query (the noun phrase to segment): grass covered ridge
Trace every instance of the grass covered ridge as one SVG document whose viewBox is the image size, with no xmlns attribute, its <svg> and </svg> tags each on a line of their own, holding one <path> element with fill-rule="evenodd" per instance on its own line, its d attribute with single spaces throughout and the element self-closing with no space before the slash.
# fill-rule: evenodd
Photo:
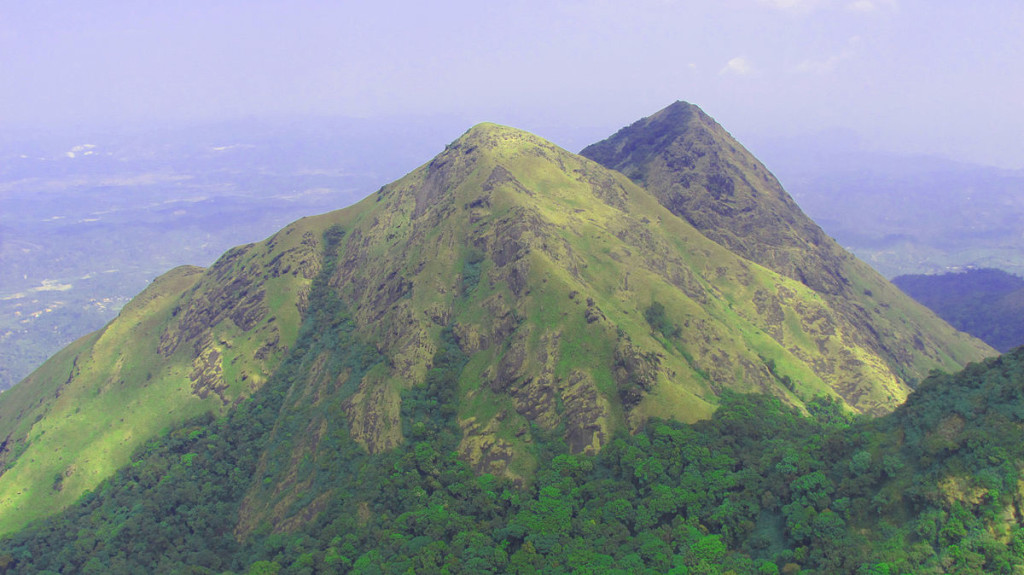
<svg viewBox="0 0 1024 575">
<path fill-rule="evenodd" d="M 453 449 L 473 471 L 528 485 L 548 455 L 541 446 L 561 441 L 570 454 L 597 454 L 619 433 L 641 431 L 653 417 L 688 422 L 709 418 L 728 391 L 762 392 L 802 411 L 813 397 L 828 396 L 851 412 L 883 413 L 902 403 L 916 374 L 985 355 L 989 350 L 950 332 L 921 307 L 907 307 L 884 286 L 865 282 L 860 298 L 845 308 L 797 279 L 741 257 L 708 237 L 625 176 L 516 129 L 485 123 L 470 130 L 428 163 L 350 208 L 297 221 L 264 241 L 232 249 L 207 270 L 179 269 L 159 279 L 102 332 L 77 342 L 0 400 L 0 424 L 6 432 L 0 479 L 0 534 L 62 509 L 127 464 L 131 451 L 197 415 L 227 416 L 271 381 L 286 362 L 291 376 L 277 388 L 285 411 L 263 458 L 255 463 L 261 483 L 247 491 L 239 533 L 251 533 L 267 522 L 298 527 L 322 510 L 323 501 L 306 499 L 312 469 L 333 457 L 325 434 L 340 433 L 368 454 L 383 455 L 411 441 L 406 398 L 430 384 L 439 353 L 454 344 L 462 356 L 452 414 L 459 429 Z M 861 328 L 876 325 L 904 344 L 929 333 L 921 349 L 894 358 Z M 306 348 L 310 326 L 335 337 Z"/>
</svg>

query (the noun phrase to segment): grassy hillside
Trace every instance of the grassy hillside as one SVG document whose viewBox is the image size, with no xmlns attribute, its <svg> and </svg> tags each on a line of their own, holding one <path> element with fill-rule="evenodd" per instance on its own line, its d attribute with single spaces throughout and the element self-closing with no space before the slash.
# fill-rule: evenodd
<svg viewBox="0 0 1024 575">
<path fill-rule="evenodd" d="M 1020 469 L 1024 454 L 1018 431 L 1024 420 L 1024 351 L 970 366 L 960 374 L 931 376 L 895 414 L 856 422 L 832 400 L 811 401 L 808 417 L 771 396 L 726 394 L 712 419 L 691 425 L 656 419 L 635 435 L 619 433 L 598 455 L 571 454 L 558 441 L 542 441 L 535 482 L 525 488 L 493 475 L 476 475 L 456 455 L 458 428 L 455 412 L 445 407 L 458 391 L 458 374 L 467 360 L 452 340 L 437 352 L 428 384 L 403 395 L 403 415 L 413 441 L 379 456 L 368 456 L 341 427 L 318 435 L 332 450 L 304 465 L 330 479 L 331 494 L 292 502 L 321 510 L 303 523 L 268 524 L 239 540 L 233 530 L 247 485 L 263 483 L 264 469 L 249 446 L 267 444 L 270 435 L 300 431 L 305 422 L 275 417 L 289 396 L 289 378 L 303 374 L 302 362 L 337 343 L 351 360 L 365 353 L 345 334 L 355 332 L 343 305 L 336 317 L 308 321 L 296 347 L 305 350 L 283 364 L 278 376 L 228 417 L 195 419 L 133 454 L 132 463 L 75 507 L 0 542 L 0 572 L 138 573 L 143 571 L 212 573 L 427 572 L 476 573 L 821 573 L 1015 573 L 1023 568 Z"/>
<path fill-rule="evenodd" d="M 253 245 L 228 252 L 208 271 L 192 267 L 177 268 L 161 277 L 123 308 L 118 317 L 102 330 L 69 346 L 14 388 L 0 396 L 0 431 L 5 439 L 0 456 L 0 531 L 9 531 L 70 504 L 127 463 L 132 450 L 187 419 L 210 411 L 223 413 L 262 384 L 281 360 L 288 342 L 294 340 L 300 315 L 295 303 L 309 279 L 283 271 L 289 265 L 302 266 L 301 226 L 296 224 L 263 244 L 278 245 L 276 260 L 251 252 Z"/>
<path fill-rule="evenodd" d="M 801 211 L 768 170 L 711 118 L 690 103 L 678 102 L 625 128 L 608 139 L 584 149 L 581 154 L 625 174 L 656 196 L 665 207 L 691 223 L 707 236 L 738 254 L 809 287 L 825 301 L 850 339 L 867 348 L 910 386 L 923 378 L 937 361 L 948 369 L 991 353 L 982 343 L 956 333 L 932 313 L 892 287 L 882 276 L 841 248 Z"/>
<path fill-rule="evenodd" d="M 412 118 L 363 120 L 340 118 L 245 119 L 240 121 L 121 131 L 62 130 L 55 134 L 37 130 L 16 135 L 7 130 L 0 144 L 0 318 L 0 390 L 11 387 L 72 341 L 104 326 L 155 277 L 180 264 L 210 265 L 230 247 L 264 238 L 297 218 L 346 206 L 411 170 L 465 128 L 443 121 Z"/>
<path fill-rule="evenodd" d="M 410 396 L 434 387 L 439 352 L 454 344 L 462 358 L 455 377 L 453 451 L 475 472 L 529 485 L 547 457 L 545 445 L 562 444 L 570 454 L 597 454 L 619 433 L 639 432 L 653 417 L 688 422 L 709 418 L 727 390 L 765 393 L 801 410 L 818 395 L 833 398 L 851 412 L 880 414 L 902 403 L 914 378 L 932 369 L 953 369 L 992 350 L 952 329 L 917 305 L 905 306 L 894 287 L 850 273 L 845 293 L 861 294 L 848 304 L 738 255 L 707 237 L 626 177 L 519 130 L 486 124 L 474 127 L 430 162 L 348 209 L 298 221 L 265 241 L 229 250 L 209 270 L 179 269 L 155 283 L 102 332 L 65 350 L 15 390 L 0 396 L 4 430 L 0 532 L 12 532 L 32 520 L 58 511 L 129 463 L 132 451 L 196 415 L 230 416 L 238 405 L 273 381 L 272 424 L 259 443 L 235 446 L 259 454 L 240 502 L 237 537 L 297 529 L 316 518 L 342 489 L 333 483 L 338 445 L 358 445 L 364 454 L 385 455 L 424 436 L 410 421 Z"/>
</svg>

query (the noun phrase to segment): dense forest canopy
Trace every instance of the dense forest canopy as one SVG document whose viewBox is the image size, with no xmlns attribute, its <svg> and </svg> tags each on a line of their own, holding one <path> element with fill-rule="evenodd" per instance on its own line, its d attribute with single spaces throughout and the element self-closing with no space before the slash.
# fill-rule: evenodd
<svg viewBox="0 0 1024 575">
<path fill-rule="evenodd" d="M 250 446 L 263 445 L 275 434 L 301 432 L 301 422 L 274 422 L 290 380 L 301 370 L 302 358 L 287 362 L 275 381 L 226 417 L 194 420 L 138 451 L 131 465 L 72 508 L 0 542 L 0 568 L 9 573 L 136 573 L 140 572 L 225 573 L 705 573 L 1016 573 L 1024 564 L 1024 531 L 1017 511 L 1023 502 L 1018 487 L 1024 444 L 1018 440 L 1024 420 L 1024 350 L 971 366 L 956 375 L 934 374 L 893 415 L 875 419 L 854 419 L 831 399 L 814 400 L 803 414 L 768 396 L 727 393 L 713 419 L 693 425 L 654 420 L 636 435 L 620 434 L 598 456 L 570 455 L 563 440 L 553 435 L 535 445 L 544 463 L 533 481 L 524 485 L 472 472 L 454 451 L 459 431 L 450 403 L 465 357 L 453 343 L 439 350 L 426 386 L 409 391 L 402 406 L 410 441 L 385 455 L 369 456 L 341 428 L 329 438 L 337 457 L 305 464 L 313 479 L 303 500 L 322 500 L 318 513 L 306 525 L 260 525 L 240 539 L 235 526 L 245 492 L 261 488 L 260 466 Z M 325 345 L 349 348 L 350 368 L 365 369 L 373 364 L 373 354 L 345 337 L 351 326 L 325 316 L 306 326 L 301 344 L 307 360 Z"/>
<path fill-rule="evenodd" d="M 997 269 L 985 268 L 937 275 L 906 275 L 893 278 L 893 283 L 906 293 L 931 309 L 956 328 L 975 336 L 1003 352 L 1024 344 L 1024 278 Z"/>
</svg>

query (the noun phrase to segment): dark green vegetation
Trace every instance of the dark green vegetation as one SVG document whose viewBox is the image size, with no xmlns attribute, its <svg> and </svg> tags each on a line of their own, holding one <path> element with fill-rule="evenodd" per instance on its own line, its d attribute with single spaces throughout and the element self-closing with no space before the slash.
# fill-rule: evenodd
<svg viewBox="0 0 1024 575">
<path fill-rule="evenodd" d="M 832 244 L 823 243 L 762 166 L 698 109 L 678 102 L 629 137 L 665 146 L 622 145 L 649 175 L 646 186 L 522 131 L 489 124 L 474 127 L 425 165 L 348 209 L 299 220 L 260 243 L 230 249 L 208 269 L 178 267 L 155 281 L 102 330 L 67 347 L 0 400 L 0 534 L 12 534 L 11 558 L 58 556 L 78 569 L 201 566 L 244 571 L 253 560 L 274 561 L 300 572 L 310 563 L 372 570 L 374 563 L 418 571 L 455 557 L 466 571 L 563 569 L 588 562 L 630 570 L 646 561 L 657 571 L 678 561 L 697 569 L 740 545 L 751 529 L 768 529 L 768 551 L 744 552 L 752 560 L 783 561 L 787 535 L 773 526 L 791 516 L 761 501 L 767 516 L 747 504 L 773 487 L 743 481 L 749 455 L 729 438 L 750 426 L 751 453 L 776 453 L 825 433 L 797 414 L 820 414 L 837 426 L 850 415 L 890 413 L 931 370 L 953 371 L 995 353 L 979 341 L 957 332 Z M 678 167 L 695 197 L 720 196 L 719 243 L 691 224 L 693 209 L 682 209 L 654 180 L 673 174 L 658 162 L 682 149 L 693 151 L 695 162 Z M 747 213 L 760 225 L 764 209 L 797 229 L 749 231 Z M 666 454 L 650 451 L 660 428 L 684 434 Z M 732 523 L 714 509 L 742 500 L 748 523 Z M 813 543 L 795 530 L 792 562 L 819 561 L 796 551 Z M 765 478 L 785 486 L 819 467 L 794 463 L 800 475 Z M 815 494 L 800 517 L 825 513 L 826 500 Z M 679 489 L 680 505 L 644 498 L 669 497 L 663 489 Z M 712 424 L 686 428 L 719 412 Z M 45 531 L 18 532 L 34 521 Z M 746 207 L 731 213 L 731 197 Z"/>
<path fill-rule="evenodd" d="M 809 402 L 806 416 L 768 396 L 727 394 L 711 420 L 690 425 L 652 419 L 637 435 L 617 434 L 598 456 L 574 455 L 558 440 L 545 441 L 535 480 L 526 487 L 471 470 L 456 455 L 459 431 L 451 405 L 466 358 L 448 334 L 424 386 L 406 393 L 402 410 L 410 441 L 385 454 L 370 457 L 347 434 L 343 425 L 329 426 L 319 439 L 330 445 L 332 457 L 308 461 L 305 500 L 318 501 L 321 512 L 305 524 L 261 524 L 239 542 L 234 522 L 248 492 L 265 490 L 276 434 L 301 432 L 307 415 L 293 411 L 289 401 L 320 351 L 338 346 L 346 349 L 335 369 L 364 369 L 375 360 L 352 336 L 351 318 L 334 302 L 334 316 L 308 320 L 293 355 L 268 385 L 226 417 L 194 419 L 136 452 L 129 465 L 74 507 L 0 542 L 0 572 L 129 573 L 444 573 L 1015 573 L 1024 566 L 1024 530 L 1021 526 L 1020 464 L 1024 459 L 1024 350 L 971 366 L 957 375 L 932 375 L 894 414 L 873 420 L 852 420 L 835 401 L 822 398 Z"/>
<path fill-rule="evenodd" d="M 973 269 L 962 272 L 937 275 L 909 275 L 896 277 L 892 280 L 895 285 L 960 330 L 971 334 L 1003 352 L 1024 344 L 1024 279 L 997 269 Z"/>
</svg>

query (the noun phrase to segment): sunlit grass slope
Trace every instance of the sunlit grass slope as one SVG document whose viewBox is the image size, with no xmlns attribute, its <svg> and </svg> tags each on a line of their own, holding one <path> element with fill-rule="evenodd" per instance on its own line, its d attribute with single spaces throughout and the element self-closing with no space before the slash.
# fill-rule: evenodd
<svg viewBox="0 0 1024 575">
<path fill-rule="evenodd" d="M 118 317 L 103 329 L 72 344 L 15 387 L 0 396 L 0 433 L 5 440 L 0 458 L 0 532 L 7 532 L 68 505 L 128 462 L 131 452 L 149 439 L 196 415 L 211 411 L 221 413 L 262 384 L 282 358 L 300 323 L 297 303 L 308 280 L 302 273 L 302 266 L 316 268 L 318 251 L 304 244 L 301 221 L 265 242 L 230 251 L 209 270 L 182 266 L 162 276 L 124 308 Z"/>
</svg>

